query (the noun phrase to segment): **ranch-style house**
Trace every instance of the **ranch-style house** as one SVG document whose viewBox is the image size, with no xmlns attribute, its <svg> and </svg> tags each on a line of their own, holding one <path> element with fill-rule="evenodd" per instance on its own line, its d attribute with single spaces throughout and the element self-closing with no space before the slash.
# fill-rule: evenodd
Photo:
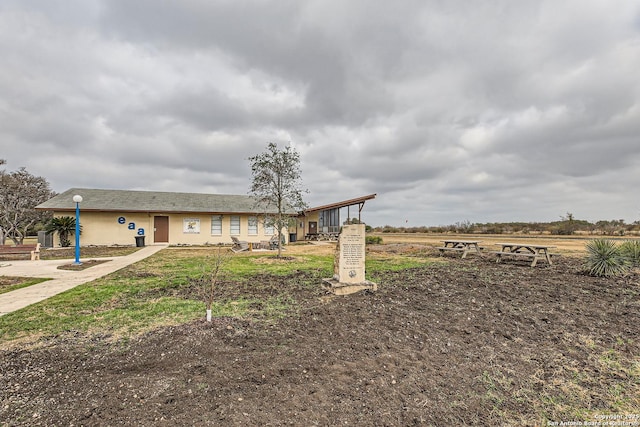
<svg viewBox="0 0 640 427">
<path fill-rule="evenodd" d="M 233 195 L 98 189 L 72 188 L 37 206 L 35 209 L 53 211 L 53 216 L 74 216 L 76 206 L 73 195 L 83 196 L 80 205 L 80 223 L 82 227 L 81 244 L 86 245 L 135 245 L 137 236 L 145 236 L 145 244 L 165 243 L 176 245 L 228 244 L 232 242 L 232 235 L 242 241 L 257 242 L 268 240 L 278 233 L 265 222 L 265 215 L 277 213 L 276 209 L 266 212 L 257 206 L 253 197 L 245 195 Z M 290 211 L 286 213 L 296 215 L 294 229 L 282 230 L 286 241 L 292 241 L 336 236 L 339 231 L 340 222 L 339 213 L 341 207 L 358 206 L 358 219 L 366 200 L 373 199 L 376 195 L 371 195 L 309 209 L 302 212 Z M 60 245 L 56 238 L 54 246 Z"/>
</svg>

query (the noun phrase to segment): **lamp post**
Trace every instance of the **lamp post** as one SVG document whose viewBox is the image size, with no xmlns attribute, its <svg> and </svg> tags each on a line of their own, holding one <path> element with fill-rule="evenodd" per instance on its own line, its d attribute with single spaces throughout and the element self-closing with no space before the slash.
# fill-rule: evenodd
<svg viewBox="0 0 640 427">
<path fill-rule="evenodd" d="M 79 265 L 81 264 L 80 259 L 80 213 L 79 204 L 83 200 L 82 196 L 78 195 L 74 195 L 72 200 L 76 203 L 75 234 L 75 260 L 74 264 Z"/>
</svg>

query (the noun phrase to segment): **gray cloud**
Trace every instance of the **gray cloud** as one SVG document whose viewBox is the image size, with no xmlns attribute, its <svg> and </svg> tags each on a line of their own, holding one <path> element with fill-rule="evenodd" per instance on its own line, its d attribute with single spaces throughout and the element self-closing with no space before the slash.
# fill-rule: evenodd
<svg viewBox="0 0 640 427">
<path fill-rule="evenodd" d="M 372 224 L 427 225 L 464 221 L 553 221 L 570 210 L 577 218 L 638 220 L 640 207 L 634 191 L 640 179 L 640 79 L 640 5 L 634 0 L 619 0 L 614 8 L 606 0 L 510 2 L 414 1 L 250 1 L 242 2 L 85 0 L 81 1 L 7 0 L 0 7 L 0 158 L 7 158 L 9 170 L 22 166 L 47 178 L 58 192 L 74 186 L 233 193 L 246 194 L 251 178 L 247 158 L 262 151 L 268 141 L 293 144 L 300 151 L 309 204 L 317 205 L 371 193 L 379 195 L 365 207 L 365 219 Z"/>
</svg>

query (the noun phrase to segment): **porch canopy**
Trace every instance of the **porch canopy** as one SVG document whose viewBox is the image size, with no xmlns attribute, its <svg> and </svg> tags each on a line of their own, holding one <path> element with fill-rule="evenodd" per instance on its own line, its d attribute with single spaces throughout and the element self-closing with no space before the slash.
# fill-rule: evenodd
<svg viewBox="0 0 640 427">
<path fill-rule="evenodd" d="M 352 206 L 358 205 L 358 220 L 361 221 L 361 212 L 363 208 L 366 201 L 370 200 L 375 198 L 377 194 L 375 193 L 369 195 L 338 202 L 321 206 L 306 209 L 302 212 L 306 215 L 313 212 L 336 209 L 339 209 L 345 207 L 349 208 Z M 349 211 L 348 209 L 348 217 L 350 218 Z"/>
<path fill-rule="evenodd" d="M 369 195 L 329 204 L 306 209 L 302 213 L 303 216 L 308 218 L 312 215 L 318 215 L 318 220 L 320 223 L 320 230 L 307 229 L 307 235 L 316 233 L 319 231 L 323 233 L 338 234 L 340 227 L 339 209 L 347 207 L 347 215 L 349 219 L 351 218 L 350 209 L 351 206 L 358 206 L 358 221 L 361 222 L 361 213 L 366 201 L 376 198 L 376 194 L 371 194 Z"/>
</svg>

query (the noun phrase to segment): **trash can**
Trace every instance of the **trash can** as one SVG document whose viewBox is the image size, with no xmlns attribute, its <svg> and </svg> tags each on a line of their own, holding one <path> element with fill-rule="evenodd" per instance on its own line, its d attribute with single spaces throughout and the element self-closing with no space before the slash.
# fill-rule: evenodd
<svg viewBox="0 0 640 427">
<path fill-rule="evenodd" d="M 298 241 L 297 240 L 297 234 L 295 233 L 290 233 L 289 236 L 289 241 L 290 243 Z"/>
<path fill-rule="evenodd" d="M 145 245 L 145 236 L 143 235 L 138 235 L 140 236 L 135 236 L 136 242 L 136 247 L 144 247 Z"/>
</svg>

